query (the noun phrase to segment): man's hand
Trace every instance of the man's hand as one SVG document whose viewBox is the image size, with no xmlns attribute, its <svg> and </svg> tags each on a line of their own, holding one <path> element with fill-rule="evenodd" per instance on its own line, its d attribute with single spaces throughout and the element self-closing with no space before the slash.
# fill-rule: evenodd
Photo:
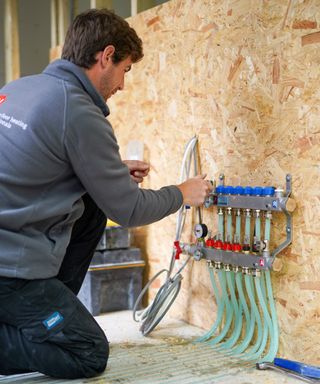
<svg viewBox="0 0 320 384">
<path fill-rule="evenodd" d="M 204 180 L 207 175 L 197 175 L 196 177 L 188 179 L 183 183 L 177 186 L 182 193 L 183 197 L 183 204 L 186 205 L 193 206 L 197 207 L 202 205 L 208 196 L 212 189 L 212 184 L 208 181 Z"/>
<path fill-rule="evenodd" d="M 144 177 L 148 175 L 150 168 L 149 164 L 145 162 L 137 160 L 124 160 L 123 163 L 125 163 L 129 169 L 132 180 L 136 182 L 136 183 L 140 183 L 142 182 Z"/>
</svg>

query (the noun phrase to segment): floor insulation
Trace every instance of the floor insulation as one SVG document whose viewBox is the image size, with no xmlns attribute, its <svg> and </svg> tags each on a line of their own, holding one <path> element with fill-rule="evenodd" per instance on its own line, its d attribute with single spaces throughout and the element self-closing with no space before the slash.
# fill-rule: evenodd
<svg viewBox="0 0 320 384">
<path fill-rule="evenodd" d="M 213 384 L 217 383 L 230 384 L 260 384 L 299 383 L 299 381 L 271 371 L 256 371 L 254 363 L 232 358 L 203 343 L 193 343 L 194 338 L 201 335 L 204 331 L 175 320 L 167 320 L 152 333 L 151 337 L 145 338 L 139 333 L 138 326 L 133 322 L 130 311 L 125 311 L 102 316 L 97 318 L 109 338 L 111 350 L 107 370 L 101 375 L 94 378 L 72 380 L 74 384 L 82 383 L 111 384 L 166 384 Z M 65 383 L 71 381 L 65 380 L 52 379 L 38 373 L 0 377 L 0 383 L 15 383 L 19 384 L 44 383 Z"/>
</svg>

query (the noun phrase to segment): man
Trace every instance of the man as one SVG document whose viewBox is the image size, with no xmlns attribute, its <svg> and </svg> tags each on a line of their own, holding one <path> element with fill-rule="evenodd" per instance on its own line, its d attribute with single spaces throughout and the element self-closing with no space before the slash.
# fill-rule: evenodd
<svg viewBox="0 0 320 384">
<path fill-rule="evenodd" d="M 94 319 L 76 297 L 108 217 L 124 226 L 138 226 L 154 222 L 178 210 L 183 203 L 194 206 L 202 204 L 210 189 L 210 185 L 201 175 L 176 186 L 168 186 L 156 191 L 141 189 L 137 185 L 149 171 L 148 165 L 142 162 L 122 162 L 114 133 L 106 117 L 109 113 L 106 100 L 124 87 L 124 77 L 134 63 L 142 58 L 142 42 L 126 21 L 107 10 L 90 10 L 76 17 L 67 34 L 61 60 L 53 61 L 42 74 L 22 78 L 7 85 L 0 90 L 0 359 L 0 374 L 12 374 L 31 371 L 38 371 L 50 376 L 60 378 L 90 377 L 102 372 L 106 366 L 109 351 L 106 337 Z"/>
</svg>

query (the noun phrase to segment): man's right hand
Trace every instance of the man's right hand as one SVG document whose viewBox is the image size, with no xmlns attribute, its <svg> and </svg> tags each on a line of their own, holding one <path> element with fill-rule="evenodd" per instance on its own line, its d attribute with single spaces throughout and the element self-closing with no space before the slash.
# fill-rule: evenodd
<svg viewBox="0 0 320 384">
<path fill-rule="evenodd" d="M 193 178 L 187 180 L 181 184 L 176 186 L 180 189 L 183 196 L 183 204 L 186 205 L 193 206 L 198 207 L 196 206 L 201 206 L 209 195 L 213 188 L 211 183 L 205 179 L 206 175 L 198 175 Z"/>
</svg>

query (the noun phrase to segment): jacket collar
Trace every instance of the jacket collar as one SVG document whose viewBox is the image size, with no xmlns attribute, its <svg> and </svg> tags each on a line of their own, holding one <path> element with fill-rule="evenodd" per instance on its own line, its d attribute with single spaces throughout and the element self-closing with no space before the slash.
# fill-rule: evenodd
<svg viewBox="0 0 320 384">
<path fill-rule="evenodd" d="M 89 94 L 93 101 L 101 110 L 105 117 L 109 115 L 110 113 L 109 109 L 101 95 L 97 91 L 89 79 L 86 75 L 82 68 L 67 60 L 62 59 L 58 59 L 47 66 L 43 72 L 45 74 L 55 76 L 64 80 L 71 82 L 80 86 Z"/>
</svg>

